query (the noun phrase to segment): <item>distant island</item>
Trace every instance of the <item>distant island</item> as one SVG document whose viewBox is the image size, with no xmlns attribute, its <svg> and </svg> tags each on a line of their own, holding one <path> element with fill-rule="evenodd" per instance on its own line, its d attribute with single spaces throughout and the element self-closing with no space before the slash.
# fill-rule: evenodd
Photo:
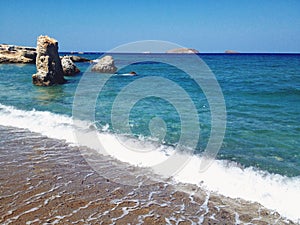
<svg viewBox="0 0 300 225">
<path fill-rule="evenodd" d="M 241 53 L 233 50 L 226 50 L 225 53 L 228 54 L 236 54 Z"/>
<path fill-rule="evenodd" d="M 166 53 L 178 53 L 176 54 L 180 53 L 179 54 L 183 53 L 187 54 L 186 53 L 188 54 L 199 53 L 199 51 L 195 49 L 189 48 L 177 48 L 175 49 L 167 50 Z"/>
</svg>

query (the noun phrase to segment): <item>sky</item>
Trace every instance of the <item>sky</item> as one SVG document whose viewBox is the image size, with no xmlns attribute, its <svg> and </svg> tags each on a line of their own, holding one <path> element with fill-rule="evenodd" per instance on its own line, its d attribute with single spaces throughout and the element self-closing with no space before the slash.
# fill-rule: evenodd
<svg viewBox="0 0 300 225">
<path fill-rule="evenodd" d="M 41 35 L 48 35 L 58 40 L 60 51 L 107 51 L 120 45 L 135 41 L 148 40 L 160 40 L 173 42 L 185 47 L 194 48 L 202 52 L 223 52 L 230 49 L 242 52 L 295 52 L 300 53 L 300 0 L 220 0 L 216 1 L 204 0 L 94 0 L 85 1 L 79 0 L 52 0 L 47 1 L 33 0 L 0 0 L 0 43 L 31 46 L 35 46 L 37 37 Z"/>
</svg>

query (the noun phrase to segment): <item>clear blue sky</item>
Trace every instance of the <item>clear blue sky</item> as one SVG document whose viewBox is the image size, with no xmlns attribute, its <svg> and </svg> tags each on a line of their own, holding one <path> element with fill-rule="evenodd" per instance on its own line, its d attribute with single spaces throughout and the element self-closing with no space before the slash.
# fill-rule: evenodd
<svg viewBox="0 0 300 225">
<path fill-rule="evenodd" d="M 216 1 L 206 0 L 107 0 L 82 1 L 60 0 L 47 1 L 21 0 L 0 0 L 0 43 L 5 43 L 22 45 L 35 46 L 37 35 L 46 34 L 59 40 L 60 51 L 105 51 L 128 42 L 143 40 L 162 40 L 174 42 L 186 47 L 196 48 L 201 52 L 224 52 L 227 48 L 243 52 L 300 52 L 300 0 L 220 0 Z"/>
</svg>

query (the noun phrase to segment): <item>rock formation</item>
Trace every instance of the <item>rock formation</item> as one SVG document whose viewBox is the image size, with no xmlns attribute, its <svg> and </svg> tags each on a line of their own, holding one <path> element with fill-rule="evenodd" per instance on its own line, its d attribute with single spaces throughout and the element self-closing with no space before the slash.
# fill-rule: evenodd
<svg viewBox="0 0 300 225">
<path fill-rule="evenodd" d="M 73 61 L 72 61 L 70 56 L 65 56 L 61 58 L 61 62 L 63 70 L 64 75 L 67 76 L 72 76 L 80 72 L 80 71 L 76 66 Z"/>
<path fill-rule="evenodd" d="M 0 63 L 35 63 L 36 57 L 36 50 L 35 48 L 20 46 L 10 45 L 4 44 L 0 44 Z"/>
<path fill-rule="evenodd" d="M 33 82 L 35 85 L 42 86 L 49 86 L 55 84 L 61 84 L 65 83 L 65 81 L 62 67 L 60 58 L 58 54 L 58 42 L 54 39 L 47 36 L 39 36 L 37 40 L 37 52 L 36 63 L 37 73 L 32 75 Z"/>
<path fill-rule="evenodd" d="M 108 55 L 99 60 L 97 64 L 96 64 L 92 67 L 92 71 L 103 73 L 111 73 L 111 74 L 116 72 L 117 71 L 117 67 L 115 67 L 114 62 L 114 60 L 112 56 Z"/>
<path fill-rule="evenodd" d="M 199 53 L 199 51 L 195 49 L 187 48 L 175 48 L 177 49 L 172 49 L 165 52 L 168 53 L 180 53 L 178 54 L 182 53 L 187 54 L 185 53 L 191 54 L 195 53 Z"/>
<path fill-rule="evenodd" d="M 225 53 L 228 54 L 238 54 L 239 52 L 232 50 L 226 50 Z"/>
<path fill-rule="evenodd" d="M 35 63 L 37 54 L 36 52 L 36 48 L 32 47 L 19 46 L 13 45 L 4 44 L 0 44 L 0 63 Z M 75 55 L 71 55 L 69 56 L 73 62 L 91 62 L 91 60 L 86 58 Z"/>
</svg>

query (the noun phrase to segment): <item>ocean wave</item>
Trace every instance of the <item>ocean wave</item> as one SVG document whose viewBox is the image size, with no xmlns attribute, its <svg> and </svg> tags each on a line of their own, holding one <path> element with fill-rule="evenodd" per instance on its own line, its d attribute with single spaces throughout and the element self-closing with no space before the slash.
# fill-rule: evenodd
<svg viewBox="0 0 300 225">
<path fill-rule="evenodd" d="M 210 191 L 214 191 L 223 195 L 234 198 L 241 198 L 250 201 L 258 202 L 270 209 L 278 211 L 282 215 L 296 222 L 300 223 L 298 204 L 300 201 L 300 177 L 294 177 L 290 178 L 275 174 L 271 174 L 265 171 L 261 171 L 251 167 L 245 168 L 236 163 L 223 160 L 215 160 L 211 166 L 204 172 L 200 172 L 201 156 L 193 155 L 187 165 L 173 177 L 175 182 L 179 182 L 195 184 Z M 74 134 L 74 129 L 80 130 L 84 132 L 94 127 L 92 122 L 86 121 L 82 121 L 75 126 L 71 117 L 52 113 L 47 111 L 26 111 L 17 109 L 13 107 L 0 104 L 0 125 L 6 126 L 10 126 L 27 129 L 31 131 L 40 133 L 51 138 L 62 139 L 72 144 L 77 144 L 77 140 Z M 134 147 L 147 149 L 147 157 L 138 157 L 133 151 L 131 154 L 124 152 L 124 145 L 120 143 L 120 138 L 114 134 L 106 132 L 105 129 L 97 134 L 101 140 L 101 143 L 105 143 L 105 148 L 113 149 L 110 153 L 113 157 L 137 166 L 149 167 L 166 159 L 174 151 L 172 147 L 159 145 L 140 139 L 139 140 L 128 138 L 127 142 Z"/>
</svg>

